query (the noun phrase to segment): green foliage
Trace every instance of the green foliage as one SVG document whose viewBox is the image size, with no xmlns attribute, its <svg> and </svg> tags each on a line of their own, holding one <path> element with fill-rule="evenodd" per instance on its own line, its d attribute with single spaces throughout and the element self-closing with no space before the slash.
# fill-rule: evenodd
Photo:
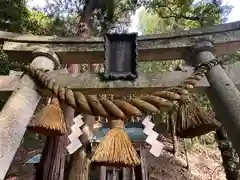
<svg viewBox="0 0 240 180">
<path fill-rule="evenodd" d="M 196 4 L 194 0 L 152 0 L 148 1 L 141 1 L 145 6 L 145 8 L 141 10 L 139 17 L 138 31 L 145 35 L 183 30 L 200 27 L 209 26 L 221 23 L 226 21 L 226 17 L 230 12 L 232 7 L 227 5 L 222 5 L 222 1 L 218 0 L 204 1 L 198 1 Z M 144 71 L 150 71 L 154 72 L 166 70 L 173 70 L 179 65 L 183 63 L 183 61 L 179 61 L 163 62 L 150 62 L 140 65 L 140 68 Z M 237 59 L 236 54 L 234 59 Z"/>
<path fill-rule="evenodd" d="M 43 35 L 48 34 L 49 29 L 48 29 L 50 25 L 52 22 L 52 20 L 41 12 L 34 10 L 28 10 L 28 16 L 24 21 L 24 27 L 23 31 L 26 32 L 38 35 Z"/>
<path fill-rule="evenodd" d="M 166 25 L 166 24 L 168 20 L 163 19 L 159 18 L 159 16 L 155 13 L 151 12 L 147 12 L 147 11 L 144 7 L 139 13 L 139 17 L 138 30 L 146 35 L 159 33 L 168 31 L 167 29 L 170 27 Z"/>
<path fill-rule="evenodd" d="M 68 17 L 72 17 L 70 18 L 74 19 L 73 13 L 66 18 L 64 19 L 58 18 L 54 18 L 43 11 L 36 10 L 31 10 L 26 7 L 26 4 L 24 0 L 1 0 L 0 3 L 0 30 L 6 31 L 26 33 L 30 33 L 40 35 L 69 35 L 67 34 L 63 34 L 68 30 L 70 31 L 71 27 L 69 27 L 69 23 L 65 23 L 69 21 Z M 59 13 L 56 11 L 54 11 L 54 13 Z M 75 25 L 76 27 L 76 21 L 74 21 Z"/>
<path fill-rule="evenodd" d="M 37 10 L 29 10 L 29 16 L 27 20 L 26 18 L 26 22 L 25 31 L 33 34 L 40 35 L 48 35 L 67 36 L 72 35 L 71 31 L 72 31 L 71 27 L 69 23 L 65 23 L 69 20 L 66 18 L 71 18 L 71 23 L 73 23 L 78 24 L 74 21 L 73 20 L 74 18 L 70 16 L 69 16 L 63 19 L 59 18 L 55 18 L 51 17 L 45 13 Z"/>
<path fill-rule="evenodd" d="M 23 0 L 1 0 L 0 3 L 0 29 L 5 31 L 18 32 L 22 32 L 23 28 L 24 28 L 23 25 L 25 20 L 28 16 L 28 11 Z"/>
<path fill-rule="evenodd" d="M 224 60 L 224 65 L 235 63 L 235 62 L 240 61 L 240 53 L 238 50 L 236 53 L 229 55 L 227 55 L 223 57 L 225 61 Z"/>
<path fill-rule="evenodd" d="M 197 1 L 191 0 L 156 0 L 152 0 L 147 3 L 146 7 L 149 11 L 153 11 L 154 13 L 158 14 L 160 18 L 165 19 L 173 19 L 175 22 L 175 30 L 181 29 L 182 27 L 186 27 L 185 24 L 192 25 L 192 27 L 202 27 L 221 23 L 226 22 L 227 18 L 227 16 L 230 12 L 232 8 L 232 6 L 226 5 L 222 5 L 222 1 L 220 0 L 202 0 L 195 2 Z"/>
<path fill-rule="evenodd" d="M 83 13 L 86 7 L 89 7 L 84 16 L 85 17 L 91 17 L 91 22 L 90 26 L 92 35 L 97 36 L 101 35 L 106 32 L 110 30 L 115 31 L 125 31 L 129 22 L 130 16 L 135 10 L 138 7 L 137 2 L 127 0 L 110 1 L 100 0 L 51 0 L 46 3 L 46 7 L 42 8 L 35 8 L 43 12 L 56 21 L 62 22 L 57 24 L 62 26 L 65 32 L 65 35 L 76 35 L 80 21 L 79 20 L 82 15 L 83 18 Z M 91 9 L 91 11 L 88 10 Z"/>
<path fill-rule="evenodd" d="M 151 0 L 149 1 L 141 2 L 146 6 L 140 12 L 139 18 L 138 31 L 145 35 L 176 31 L 183 30 L 200 27 L 209 26 L 220 23 L 224 22 L 232 7 L 225 5 L 223 6 L 221 1 L 198 1 L 198 3 L 193 3 L 196 1 L 190 0 L 178 0 L 180 1 L 172 0 Z M 168 70 L 173 70 L 184 62 L 177 60 L 177 61 L 165 62 L 150 62 L 140 65 L 140 69 L 144 71 L 150 71 L 154 72 Z"/>
<path fill-rule="evenodd" d="M 4 31 L 17 32 L 26 33 L 30 33 L 38 35 L 46 35 L 55 34 L 51 32 L 57 32 L 57 26 L 55 21 L 48 16 L 46 15 L 42 12 L 34 10 L 30 10 L 27 8 L 24 0 L 1 0 L 0 3 L 0 30 Z M 7 55 L 1 50 L 0 51 L 0 75 L 4 75 L 9 73 L 9 69 L 14 69 L 17 67 L 21 67 L 19 63 L 11 59 L 8 59 Z M 63 27 L 62 24 L 61 27 Z"/>
<path fill-rule="evenodd" d="M 156 72 L 171 71 L 175 70 L 178 66 L 182 64 L 184 62 L 181 60 L 175 60 L 170 61 L 157 61 L 145 62 L 141 62 L 138 64 L 139 68 L 142 72 Z"/>
<path fill-rule="evenodd" d="M 211 132 L 205 135 L 202 135 L 202 136 L 191 139 L 185 139 L 185 142 L 186 148 L 188 151 L 189 152 L 204 152 L 208 150 L 208 148 L 212 149 L 216 149 L 217 147 L 217 146 L 214 135 L 216 134 L 213 132 Z M 182 147 L 184 146 L 182 145 L 184 144 L 180 143 Z M 181 151 L 183 151 L 182 149 Z"/>
<path fill-rule="evenodd" d="M 194 0 L 142 0 L 138 1 L 134 0 L 119 0 L 115 1 L 93 0 L 48 0 L 45 8 L 36 8 L 50 17 L 55 22 L 51 32 L 55 32 L 56 35 L 75 35 L 78 30 L 79 20 L 80 16 L 85 17 L 91 16 L 91 28 L 92 35 L 98 36 L 110 30 L 120 32 L 126 31 L 130 21 L 130 15 L 139 7 L 144 6 L 145 8 L 141 14 L 140 19 L 143 23 L 140 22 L 139 29 L 145 34 L 172 31 L 176 31 L 192 27 L 206 26 L 210 24 L 215 24 L 220 22 L 224 22 L 226 16 L 232 8 L 229 6 L 223 6 L 220 0 L 204 1 L 200 1 L 196 4 Z"/>
<path fill-rule="evenodd" d="M 5 75 L 9 74 L 9 69 L 10 63 L 8 62 L 8 58 L 7 56 L 3 51 L 1 47 L 0 48 L 0 75 Z"/>
</svg>

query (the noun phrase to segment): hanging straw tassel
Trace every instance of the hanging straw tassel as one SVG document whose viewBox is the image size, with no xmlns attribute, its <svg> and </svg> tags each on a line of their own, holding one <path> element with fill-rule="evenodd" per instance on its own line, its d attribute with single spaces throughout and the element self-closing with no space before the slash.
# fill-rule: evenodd
<svg viewBox="0 0 240 180">
<path fill-rule="evenodd" d="M 220 122 L 219 122 L 214 118 L 208 115 L 208 113 L 197 105 L 194 101 L 190 102 L 190 99 L 188 102 L 180 104 L 179 108 L 178 109 L 178 113 L 176 121 L 176 134 L 178 137 L 185 138 L 191 138 L 203 135 L 211 131 L 212 131 L 221 126 Z"/>
<path fill-rule="evenodd" d="M 138 155 L 129 138 L 127 134 L 124 130 L 124 122 L 121 120 L 111 120 L 110 123 L 110 130 L 105 136 L 98 146 L 92 158 L 93 162 L 99 165 L 108 166 L 126 167 L 126 166 L 130 167 L 140 165 L 140 161 Z"/>
<path fill-rule="evenodd" d="M 49 104 L 46 106 L 38 113 L 36 115 L 29 124 L 27 128 L 32 131 L 42 134 L 46 136 L 59 136 L 63 135 L 67 133 L 66 126 L 64 119 L 63 113 L 60 107 L 60 105 L 58 100 L 55 96 L 53 99 L 52 97 L 50 104 Z"/>
</svg>

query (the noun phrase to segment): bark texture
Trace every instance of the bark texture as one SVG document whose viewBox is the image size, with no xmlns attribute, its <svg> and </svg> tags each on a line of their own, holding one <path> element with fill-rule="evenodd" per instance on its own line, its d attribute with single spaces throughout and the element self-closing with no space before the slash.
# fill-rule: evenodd
<svg viewBox="0 0 240 180">
<path fill-rule="evenodd" d="M 83 146 L 74 153 L 71 158 L 70 169 L 68 177 L 68 180 L 88 180 L 89 174 L 90 164 L 90 160 L 87 155 L 88 148 L 89 146 L 88 141 L 89 139 L 92 135 L 92 131 L 95 120 L 95 117 L 93 116 L 86 116 L 85 119 L 85 123 L 82 129 L 83 133 L 83 134 L 80 138 L 81 143 L 82 141 Z"/>
<path fill-rule="evenodd" d="M 81 14 L 81 18 L 79 19 L 77 35 L 80 36 L 90 36 L 90 35 L 92 28 L 92 23 L 91 18 L 93 11 L 96 7 L 97 1 L 95 0 L 88 0 L 85 5 L 84 8 L 83 12 Z"/>
<path fill-rule="evenodd" d="M 223 166 L 225 170 L 227 180 L 240 180 L 239 160 L 239 158 L 232 145 L 231 141 L 228 139 L 227 134 L 223 128 L 222 126 L 221 128 L 217 129 L 216 132 L 216 141 L 217 139 L 219 149 L 221 152 L 223 162 Z"/>
<path fill-rule="evenodd" d="M 71 162 L 71 169 L 70 171 L 68 180 L 88 180 L 88 176 L 89 164 L 90 163 L 89 160 L 86 155 L 86 148 L 84 147 L 82 148 L 81 148 L 72 155 Z"/>
<path fill-rule="evenodd" d="M 84 145 L 74 153 L 71 157 L 68 174 L 67 177 L 68 180 L 88 180 L 90 166 L 89 168 L 90 163 L 90 159 L 88 159 L 87 154 L 87 148 L 89 145 L 87 142 L 90 136 L 91 138 L 92 134 L 92 129 L 95 121 L 95 117 L 91 116 L 85 116 L 85 124 L 82 129 L 83 133 L 84 134 L 80 137 L 80 141 Z M 93 11 L 95 8 L 98 1 L 90 0 L 88 0 L 86 3 L 80 19 L 78 25 L 78 29 L 77 36 L 82 36 L 87 37 L 91 36 L 92 27 L 92 23 L 91 18 Z M 81 72 L 85 72 L 87 70 L 84 68 L 84 65 L 80 65 L 79 69 Z M 93 65 L 89 65 L 91 70 L 92 66 Z"/>
<path fill-rule="evenodd" d="M 37 167 L 36 180 L 65 180 L 65 173 L 64 175 L 65 169 L 66 157 L 67 151 L 66 153 L 66 148 L 68 141 L 67 135 L 63 135 L 65 136 L 53 137 L 47 137 L 47 140 L 43 151 L 43 155 L 40 162 L 38 169 Z M 64 118 L 69 132 L 69 128 L 71 125 L 71 121 L 74 117 L 74 114 L 75 110 L 71 107 L 66 105 L 62 107 L 64 114 Z M 68 68 L 69 73 L 74 73 L 78 71 L 77 65 L 69 65 Z"/>
<path fill-rule="evenodd" d="M 36 179 L 39 180 L 64 180 L 65 157 L 66 138 L 65 136 L 61 136 L 57 137 L 47 137 L 47 140 L 44 149 L 43 153 L 43 157 L 41 159 L 36 175 Z"/>
</svg>

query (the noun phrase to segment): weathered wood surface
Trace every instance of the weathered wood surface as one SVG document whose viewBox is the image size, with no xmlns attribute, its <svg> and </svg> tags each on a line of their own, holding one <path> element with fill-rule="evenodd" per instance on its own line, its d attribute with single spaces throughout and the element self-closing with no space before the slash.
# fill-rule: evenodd
<svg viewBox="0 0 240 180">
<path fill-rule="evenodd" d="M 187 68 L 187 72 L 177 71 L 169 72 L 149 73 L 139 73 L 139 78 L 134 82 L 115 81 L 111 82 L 100 82 L 99 77 L 95 74 L 84 73 L 82 74 L 73 74 L 71 75 L 66 72 L 66 70 L 58 70 L 50 72 L 48 74 L 54 78 L 63 85 L 68 84 L 72 90 L 76 91 L 80 91 L 84 94 L 120 94 L 124 95 L 129 94 L 139 94 L 150 93 L 158 90 L 162 90 L 169 87 L 176 86 L 188 77 L 191 76 L 192 70 L 191 68 Z M 15 89 L 19 86 L 19 82 L 20 77 L 11 75 L 12 76 L 0 76 L 0 97 L 3 98 L 9 94 Z M 240 62 L 238 62 L 230 65 L 224 66 L 226 73 L 234 83 L 239 90 L 240 88 Z M 204 91 L 211 86 L 206 79 L 207 78 L 203 78 L 196 86 L 192 91 Z M 46 95 L 48 92 L 46 90 Z"/>
<path fill-rule="evenodd" d="M 81 129 L 83 133 L 80 137 L 80 140 L 83 145 L 83 146 L 78 149 L 71 157 L 70 169 L 69 174 L 67 179 L 70 180 L 88 180 L 89 174 L 89 170 L 90 160 L 88 156 L 87 158 L 87 142 L 91 139 L 93 135 L 92 131 L 95 121 L 95 117 L 93 116 L 85 116 L 85 123 Z"/>
<path fill-rule="evenodd" d="M 21 141 L 26 129 L 26 127 L 31 118 L 40 99 L 40 95 L 35 89 L 35 84 L 29 76 L 25 75 L 21 78 L 22 83 L 20 88 L 15 91 L 4 106 L 0 114 L 0 180 L 3 180 L 14 156 Z M 32 65 L 37 68 L 42 68 L 52 70 L 54 67 L 54 63 L 50 59 L 43 57 L 38 57 L 33 60 Z"/>
<path fill-rule="evenodd" d="M 68 44 L 74 43 L 78 44 L 79 43 L 103 43 L 103 38 L 95 37 L 75 37 L 77 36 L 69 37 L 47 36 L 39 36 L 31 34 L 25 34 L 0 31 L 0 38 L 1 42 L 7 41 L 29 43 L 36 43 L 53 44 L 64 43 L 62 44 L 70 43 Z M 239 30 L 240 28 L 240 21 L 235 21 L 237 22 L 233 22 L 214 26 L 210 27 L 202 28 L 191 29 L 187 31 L 173 32 L 164 33 L 156 35 L 149 35 L 137 37 L 139 41 L 150 40 L 158 38 L 165 39 L 171 39 L 184 36 L 186 37 L 200 35 L 204 35 L 208 34 L 219 33 L 229 31 Z"/>
<path fill-rule="evenodd" d="M 127 168 L 123 168 L 123 180 L 132 180 L 133 173 L 132 170 L 133 172 L 132 168 L 128 167 Z"/>
<path fill-rule="evenodd" d="M 72 125 L 72 120 L 74 117 L 75 109 L 70 106 L 63 104 L 61 107 L 63 111 L 64 115 L 65 122 L 68 129 L 68 134 L 62 135 L 64 136 L 51 137 L 47 137 L 47 138 L 42 155 L 41 160 L 38 166 L 36 174 L 36 180 L 56 180 L 56 179 L 60 180 L 64 180 L 65 178 L 65 170 L 66 164 L 65 166 L 67 156 L 66 155 L 66 148 L 67 144 L 68 136 L 71 132 L 70 126 Z M 73 66 L 79 66 L 75 65 L 70 65 L 70 69 L 69 67 L 67 71 L 66 68 L 66 73 L 74 73 L 78 72 L 78 69 Z M 11 75 L 14 72 L 10 72 Z"/>
<path fill-rule="evenodd" d="M 140 147 L 141 164 L 142 172 L 142 179 L 144 180 L 148 180 L 148 170 L 146 160 L 146 151 L 143 145 Z"/>
<path fill-rule="evenodd" d="M 161 60 L 165 60 L 184 59 L 186 51 L 200 39 L 205 38 L 211 39 L 214 43 L 216 48 L 216 55 L 232 54 L 238 49 L 240 48 L 240 21 L 236 22 L 203 29 L 196 29 L 175 33 L 168 33 L 156 35 L 138 37 L 138 61 Z M 32 59 L 32 52 L 38 47 L 46 47 L 57 53 L 62 61 L 61 63 L 74 63 L 78 64 L 85 63 L 103 63 L 104 59 L 104 54 L 103 39 L 99 38 L 95 38 L 85 39 L 73 37 L 63 38 L 64 37 L 39 36 L 15 34 L 3 32 L 0 32 L 0 39 L 5 40 L 3 48 L 8 54 L 10 58 L 13 58 L 18 61 L 27 62 Z"/>
<path fill-rule="evenodd" d="M 106 180 L 106 166 L 101 166 L 100 169 L 100 180 Z"/>
<path fill-rule="evenodd" d="M 221 122 L 229 137 L 232 142 L 233 146 L 236 150 L 240 156 L 240 145 L 239 141 L 240 133 L 240 93 L 238 89 L 234 85 L 234 84 L 219 64 L 218 66 L 212 68 L 207 75 L 207 78 L 211 86 L 207 92 L 207 94 L 213 106 L 215 112 L 218 118 Z M 215 58 L 211 52 L 207 51 L 201 51 L 197 53 L 196 60 L 198 63 L 207 62 Z M 207 46 L 211 46 L 211 42 L 202 42 L 195 46 L 196 52 L 200 47 L 200 49 Z"/>
</svg>

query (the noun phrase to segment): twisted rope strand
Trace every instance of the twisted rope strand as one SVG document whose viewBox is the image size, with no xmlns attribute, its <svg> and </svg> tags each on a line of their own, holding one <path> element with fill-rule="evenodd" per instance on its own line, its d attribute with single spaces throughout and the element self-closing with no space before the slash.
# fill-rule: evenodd
<svg viewBox="0 0 240 180">
<path fill-rule="evenodd" d="M 38 81 L 44 86 L 52 91 L 60 100 L 64 101 L 68 104 L 75 108 L 79 113 L 83 113 L 92 115 L 97 116 L 120 118 L 124 118 L 132 116 L 141 116 L 148 113 L 156 113 L 160 111 L 167 111 L 172 110 L 177 103 L 183 103 L 187 101 L 189 94 L 188 90 L 194 87 L 200 79 L 202 79 L 207 72 L 213 67 L 219 64 L 220 60 L 214 59 L 212 61 L 198 65 L 194 72 L 192 76 L 188 78 L 182 83 L 179 86 L 167 89 L 163 91 L 156 92 L 151 95 L 147 95 L 142 97 L 133 98 L 129 100 L 111 100 L 107 99 L 101 100 L 93 96 L 88 95 L 84 95 L 80 92 L 73 92 L 67 85 L 64 87 L 62 86 L 48 75 L 46 72 L 40 69 L 36 69 L 30 66 L 24 66 L 23 70 L 31 75 L 34 79 Z"/>
</svg>

